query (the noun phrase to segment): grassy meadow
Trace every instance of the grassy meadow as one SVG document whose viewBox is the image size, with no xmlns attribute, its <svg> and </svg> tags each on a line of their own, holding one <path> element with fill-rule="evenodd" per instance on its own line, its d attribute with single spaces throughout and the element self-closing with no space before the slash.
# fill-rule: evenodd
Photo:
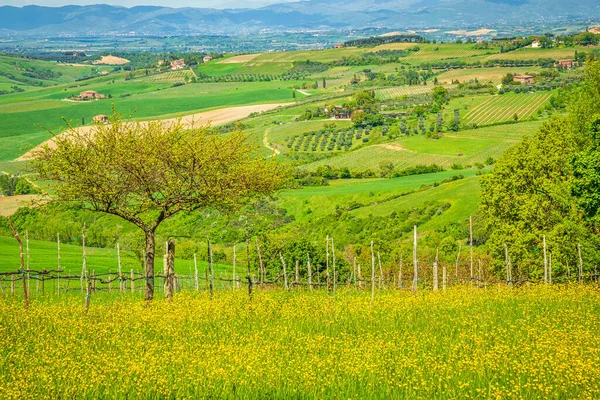
<svg viewBox="0 0 600 400">
<path fill-rule="evenodd" d="M 84 295 L 77 292 L 33 298 L 26 312 L 18 296 L 0 295 L 0 386 L 4 399 L 104 398 L 231 398 L 258 399 L 311 398 L 378 399 L 401 398 L 596 398 L 600 396 L 600 350 L 596 334 L 600 327 L 600 297 L 596 287 L 572 284 L 551 286 L 529 285 L 517 288 L 496 285 L 483 289 L 459 285 L 440 292 L 420 291 L 414 296 L 407 290 L 381 290 L 371 299 L 370 291 L 340 288 L 335 296 L 323 291 L 255 291 L 250 300 L 245 289 L 218 291 L 211 297 L 206 291 L 177 294 L 171 302 L 155 301 L 151 305 L 128 293 L 94 293 L 88 313 L 84 308 Z"/>
</svg>

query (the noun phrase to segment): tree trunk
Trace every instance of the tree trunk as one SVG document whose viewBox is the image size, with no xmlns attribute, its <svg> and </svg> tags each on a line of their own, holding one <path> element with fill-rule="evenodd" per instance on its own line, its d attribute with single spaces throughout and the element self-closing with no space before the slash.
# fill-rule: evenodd
<svg viewBox="0 0 600 400">
<path fill-rule="evenodd" d="M 149 301 L 153 300 L 154 294 L 154 267 L 155 245 L 154 231 L 149 231 L 149 230 L 145 232 L 145 250 L 146 254 L 145 265 L 145 273 L 146 283 L 145 300 Z"/>
<path fill-rule="evenodd" d="M 167 243 L 166 265 L 165 288 L 165 299 L 172 299 L 174 290 L 175 292 L 174 271 L 175 247 L 175 242 L 173 239 L 169 239 Z"/>
</svg>

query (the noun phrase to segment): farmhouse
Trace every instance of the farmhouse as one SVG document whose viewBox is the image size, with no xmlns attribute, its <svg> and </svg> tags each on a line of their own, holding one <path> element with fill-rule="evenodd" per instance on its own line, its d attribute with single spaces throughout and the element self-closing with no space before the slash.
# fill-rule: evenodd
<svg viewBox="0 0 600 400">
<path fill-rule="evenodd" d="M 171 62 L 171 69 L 173 70 L 177 70 L 182 69 L 186 67 L 184 59 L 179 59 Z"/>
<path fill-rule="evenodd" d="M 514 82 L 518 82 L 522 84 L 532 84 L 534 81 L 534 77 L 530 75 L 516 75 L 512 78 Z"/>
<path fill-rule="evenodd" d="M 93 100 L 103 99 L 107 97 L 106 96 L 97 92 L 90 90 L 82 92 L 76 97 L 76 100 L 82 101 Z"/>
<path fill-rule="evenodd" d="M 339 105 L 336 105 L 332 111 L 333 111 L 333 115 L 335 119 L 350 119 L 351 117 L 350 111 Z"/>
<path fill-rule="evenodd" d="M 344 48 L 344 45 L 342 44 L 336 44 L 332 47 L 336 49 Z"/>
<path fill-rule="evenodd" d="M 204 56 L 203 58 L 203 62 L 205 63 L 209 62 L 213 60 L 213 57 L 209 56 Z"/>
<path fill-rule="evenodd" d="M 108 123 L 109 118 L 108 117 L 107 115 L 97 115 L 93 117 L 93 121 L 94 123 L 103 124 Z"/>
<path fill-rule="evenodd" d="M 557 65 L 562 69 L 571 69 L 573 65 L 573 60 L 569 59 L 565 59 L 563 60 L 559 60 L 557 61 Z"/>
<path fill-rule="evenodd" d="M 539 40 L 534 40 L 532 43 L 531 47 L 534 48 L 540 48 L 541 46 L 541 44 Z"/>
<path fill-rule="evenodd" d="M 593 27 L 589 29 L 588 32 L 595 34 L 600 34 L 600 27 Z"/>
</svg>

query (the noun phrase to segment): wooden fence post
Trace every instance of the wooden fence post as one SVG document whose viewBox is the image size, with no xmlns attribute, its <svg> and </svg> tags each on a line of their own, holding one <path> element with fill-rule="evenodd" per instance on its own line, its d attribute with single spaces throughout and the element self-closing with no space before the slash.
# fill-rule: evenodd
<svg viewBox="0 0 600 400">
<path fill-rule="evenodd" d="M 233 267 L 232 284 L 232 288 L 235 289 L 237 288 L 236 273 L 236 247 L 234 244 L 233 249 Z"/>
<path fill-rule="evenodd" d="M 413 277 L 412 292 L 415 293 L 417 292 L 418 278 L 418 258 L 417 253 L 418 249 L 417 240 L 417 227 L 415 224 L 414 227 L 413 250 Z"/>
<path fill-rule="evenodd" d="M 329 264 L 329 237 L 327 234 L 326 241 L 326 278 L 327 292 L 329 292 L 330 284 Z"/>
<path fill-rule="evenodd" d="M 89 272 L 87 272 L 85 278 L 86 289 L 85 308 L 86 315 L 89 309 L 89 308 L 91 297 L 91 286 L 92 282 L 89 278 Z"/>
<path fill-rule="evenodd" d="M 19 244 L 20 250 L 20 269 L 22 280 L 23 285 L 24 301 L 24 308 L 27 309 L 29 304 L 27 284 L 25 273 L 25 265 L 24 254 L 23 243 L 18 233 L 14 227 L 12 220 L 9 215 L 8 220 L 9 224 L 15 238 Z M 12 279 L 13 284 L 12 285 L 13 295 L 14 293 L 14 279 Z"/>
<path fill-rule="evenodd" d="M 579 260 L 578 279 L 579 283 L 582 283 L 583 277 L 583 263 L 581 251 L 581 244 L 577 244 Z"/>
<path fill-rule="evenodd" d="M 124 286 L 124 282 L 123 278 L 121 261 L 120 250 L 120 246 L 118 242 L 117 244 L 117 252 L 118 270 L 119 290 L 119 292 L 123 292 L 125 290 Z"/>
<path fill-rule="evenodd" d="M 61 234 L 57 233 L 57 257 L 58 261 L 57 284 L 57 293 L 60 297 L 60 272 L 61 268 L 60 241 L 60 235 Z"/>
<path fill-rule="evenodd" d="M 375 291 L 375 258 L 373 246 L 373 242 L 372 240 L 370 244 L 371 246 L 371 297 L 372 301 L 374 299 Z"/>
<path fill-rule="evenodd" d="M 362 276 L 360 263 L 358 263 L 357 266 L 357 271 L 358 285 L 359 289 L 361 289 L 362 291 L 363 285 L 363 281 Z"/>
<path fill-rule="evenodd" d="M 214 269 L 212 253 L 212 248 L 210 238 L 207 238 L 208 248 L 208 264 L 210 272 L 209 285 L 210 294 L 211 298 L 212 298 L 214 290 Z"/>
<path fill-rule="evenodd" d="M 249 235 L 248 232 L 248 221 L 246 216 L 245 223 L 245 239 L 246 245 L 247 267 L 247 272 L 248 294 L 251 300 L 252 297 L 252 286 L 253 286 L 251 270 L 250 257 Z"/>
<path fill-rule="evenodd" d="M 381 290 L 383 283 L 383 274 L 382 265 L 381 263 L 380 254 L 378 250 L 377 254 L 379 270 L 379 279 L 378 286 L 379 290 Z"/>
<path fill-rule="evenodd" d="M 433 265 L 433 289 L 434 291 L 438 291 L 438 250 L 436 247 L 436 256 Z"/>
<path fill-rule="evenodd" d="M 281 252 L 280 251 L 280 256 L 283 268 L 284 286 L 285 290 L 288 290 L 288 286 L 287 273 L 285 261 L 283 257 Z"/>
<path fill-rule="evenodd" d="M 543 253 L 544 273 L 544 283 L 547 284 L 548 282 L 548 268 L 547 253 L 546 238 L 544 234 L 543 236 Z"/>
<path fill-rule="evenodd" d="M 313 287 L 312 286 L 312 274 L 310 262 L 310 256 L 311 255 L 307 254 L 307 268 L 308 284 L 311 291 L 312 291 Z"/>
<path fill-rule="evenodd" d="M 353 257 L 353 282 L 356 289 L 357 277 L 357 268 L 356 257 Z"/>
<path fill-rule="evenodd" d="M 263 263 L 262 257 L 258 240 L 257 236 L 255 239 L 256 241 L 256 246 L 257 252 L 259 259 L 259 282 L 262 286 L 266 277 L 266 275 Z"/>
<path fill-rule="evenodd" d="M 83 283 L 83 280 L 86 274 L 87 268 L 87 256 L 86 252 L 85 235 L 85 223 L 82 228 L 82 268 L 81 283 Z"/>
<path fill-rule="evenodd" d="M 508 248 L 506 243 L 504 243 L 505 255 L 506 275 L 507 285 L 510 286 L 512 284 L 510 259 L 508 253 Z"/>
<path fill-rule="evenodd" d="M 470 260 L 470 277 L 471 285 L 473 285 L 474 274 L 473 273 L 473 244 L 472 223 L 472 216 L 470 216 L 469 219 L 469 240 Z"/>
<path fill-rule="evenodd" d="M 294 284 L 296 285 L 296 289 L 299 290 L 299 260 L 296 260 L 295 269 L 295 279 Z"/>
<path fill-rule="evenodd" d="M 199 289 L 199 280 L 197 262 L 197 257 L 195 252 L 193 256 L 194 266 L 194 282 L 195 290 L 198 291 Z"/>
<path fill-rule="evenodd" d="M 27 291 L 30 295 L 31 294 L 30 283 L 30 258 L 29 241 L 28 230 L 26 230 L 26 260 L 27 280 Z"/>
<path fill-rule="evenodd" d="M 334 241 L 333 237 L 329 240 L 331 240 L 332 259 L 333 269 L 333 293 L 335 296 L 337 284 L 337 276 L 336 265 L 335 252 Z"/>
<path fill-rule="evenodd" d="M 552 253 L 550 253 L 549 256 L 549 265 L 548 272 L 549 284 L 552 285 Z"/>
<path fill-rule="evenodd" d="M 167 252 L 165 262 L 166 260 L 165 283 L 165 297 L 167 300 L 171 300 L 173 296 L 173 292 L 176 290 L 174 278 L 175 243 L 175 239 L 168 239 L 166 248 Z"/>
<path fill-rule="evenodd" d="M 133 269 L 131 269 L 130 274 L 131 281 L 130 284 L 130 289 L 132 294 L 135 293 L 135 288 L 134 273 Z"/>
</svg>

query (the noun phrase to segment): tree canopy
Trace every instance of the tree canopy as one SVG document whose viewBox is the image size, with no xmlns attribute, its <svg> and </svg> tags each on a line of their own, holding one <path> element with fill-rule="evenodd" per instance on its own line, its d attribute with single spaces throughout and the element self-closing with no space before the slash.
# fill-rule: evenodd
<svg viewBox="0 0 600 400">
<path fill-rule="evenodd" d="M 253 198 L 270 195 L 283 185 L 288 175 L 287 167 L 275 161 L 256 156 L 254 147 L 241 132 L 237 131 L 225 136 L 217 134 L 205 126 L 187 128 L 179 122 L 175 123 L 124 121 L 117 115 L 113 115 L 110 125 L 96 125 L 91 132 L 74 129 L 53 138 L 53 144 L 47 144 L 34 151 L 32 164 L 40 179 L 51 181 L 54 201 L 72 203 L 91 210 L 115 215 L 138 226 L 145 233 L 146 249 L 145 269 L 146 279 L 146 300 L 152 300 L 154 287 L 154 232 L 163 221 L 182 211 L 189 212 L 208 207 L 230 210 Z"/>
<path fill-rule="evenodd" d="M 518 266 L 518 272 L 530 276 L 539 276 L 542 268 L 542 240 L 545 235 L 554 256 L 555 265 L 577 264 L 577 245 L 582 244 L 585 253 L 591 257 L 600 241 L 589 222 L 597 222 L 599 186 L 598 153 L 596 127 L 596 108 L 600 98 L 600 64 L 591 62 L 586 69 L 586 81 L 582 89 L 572 97 L 567 116 L 557 116 L 542 125 L 538 132 L 507 151 L 495 166 L 493 173 L 481 179 L 482 197 L 481 210 L 490 232 L 489 246 L 498 263 L 498 268 L 502 268 L 504 257 L 504 244 L 508 246 L 512 263 Z"/>
</svg>

